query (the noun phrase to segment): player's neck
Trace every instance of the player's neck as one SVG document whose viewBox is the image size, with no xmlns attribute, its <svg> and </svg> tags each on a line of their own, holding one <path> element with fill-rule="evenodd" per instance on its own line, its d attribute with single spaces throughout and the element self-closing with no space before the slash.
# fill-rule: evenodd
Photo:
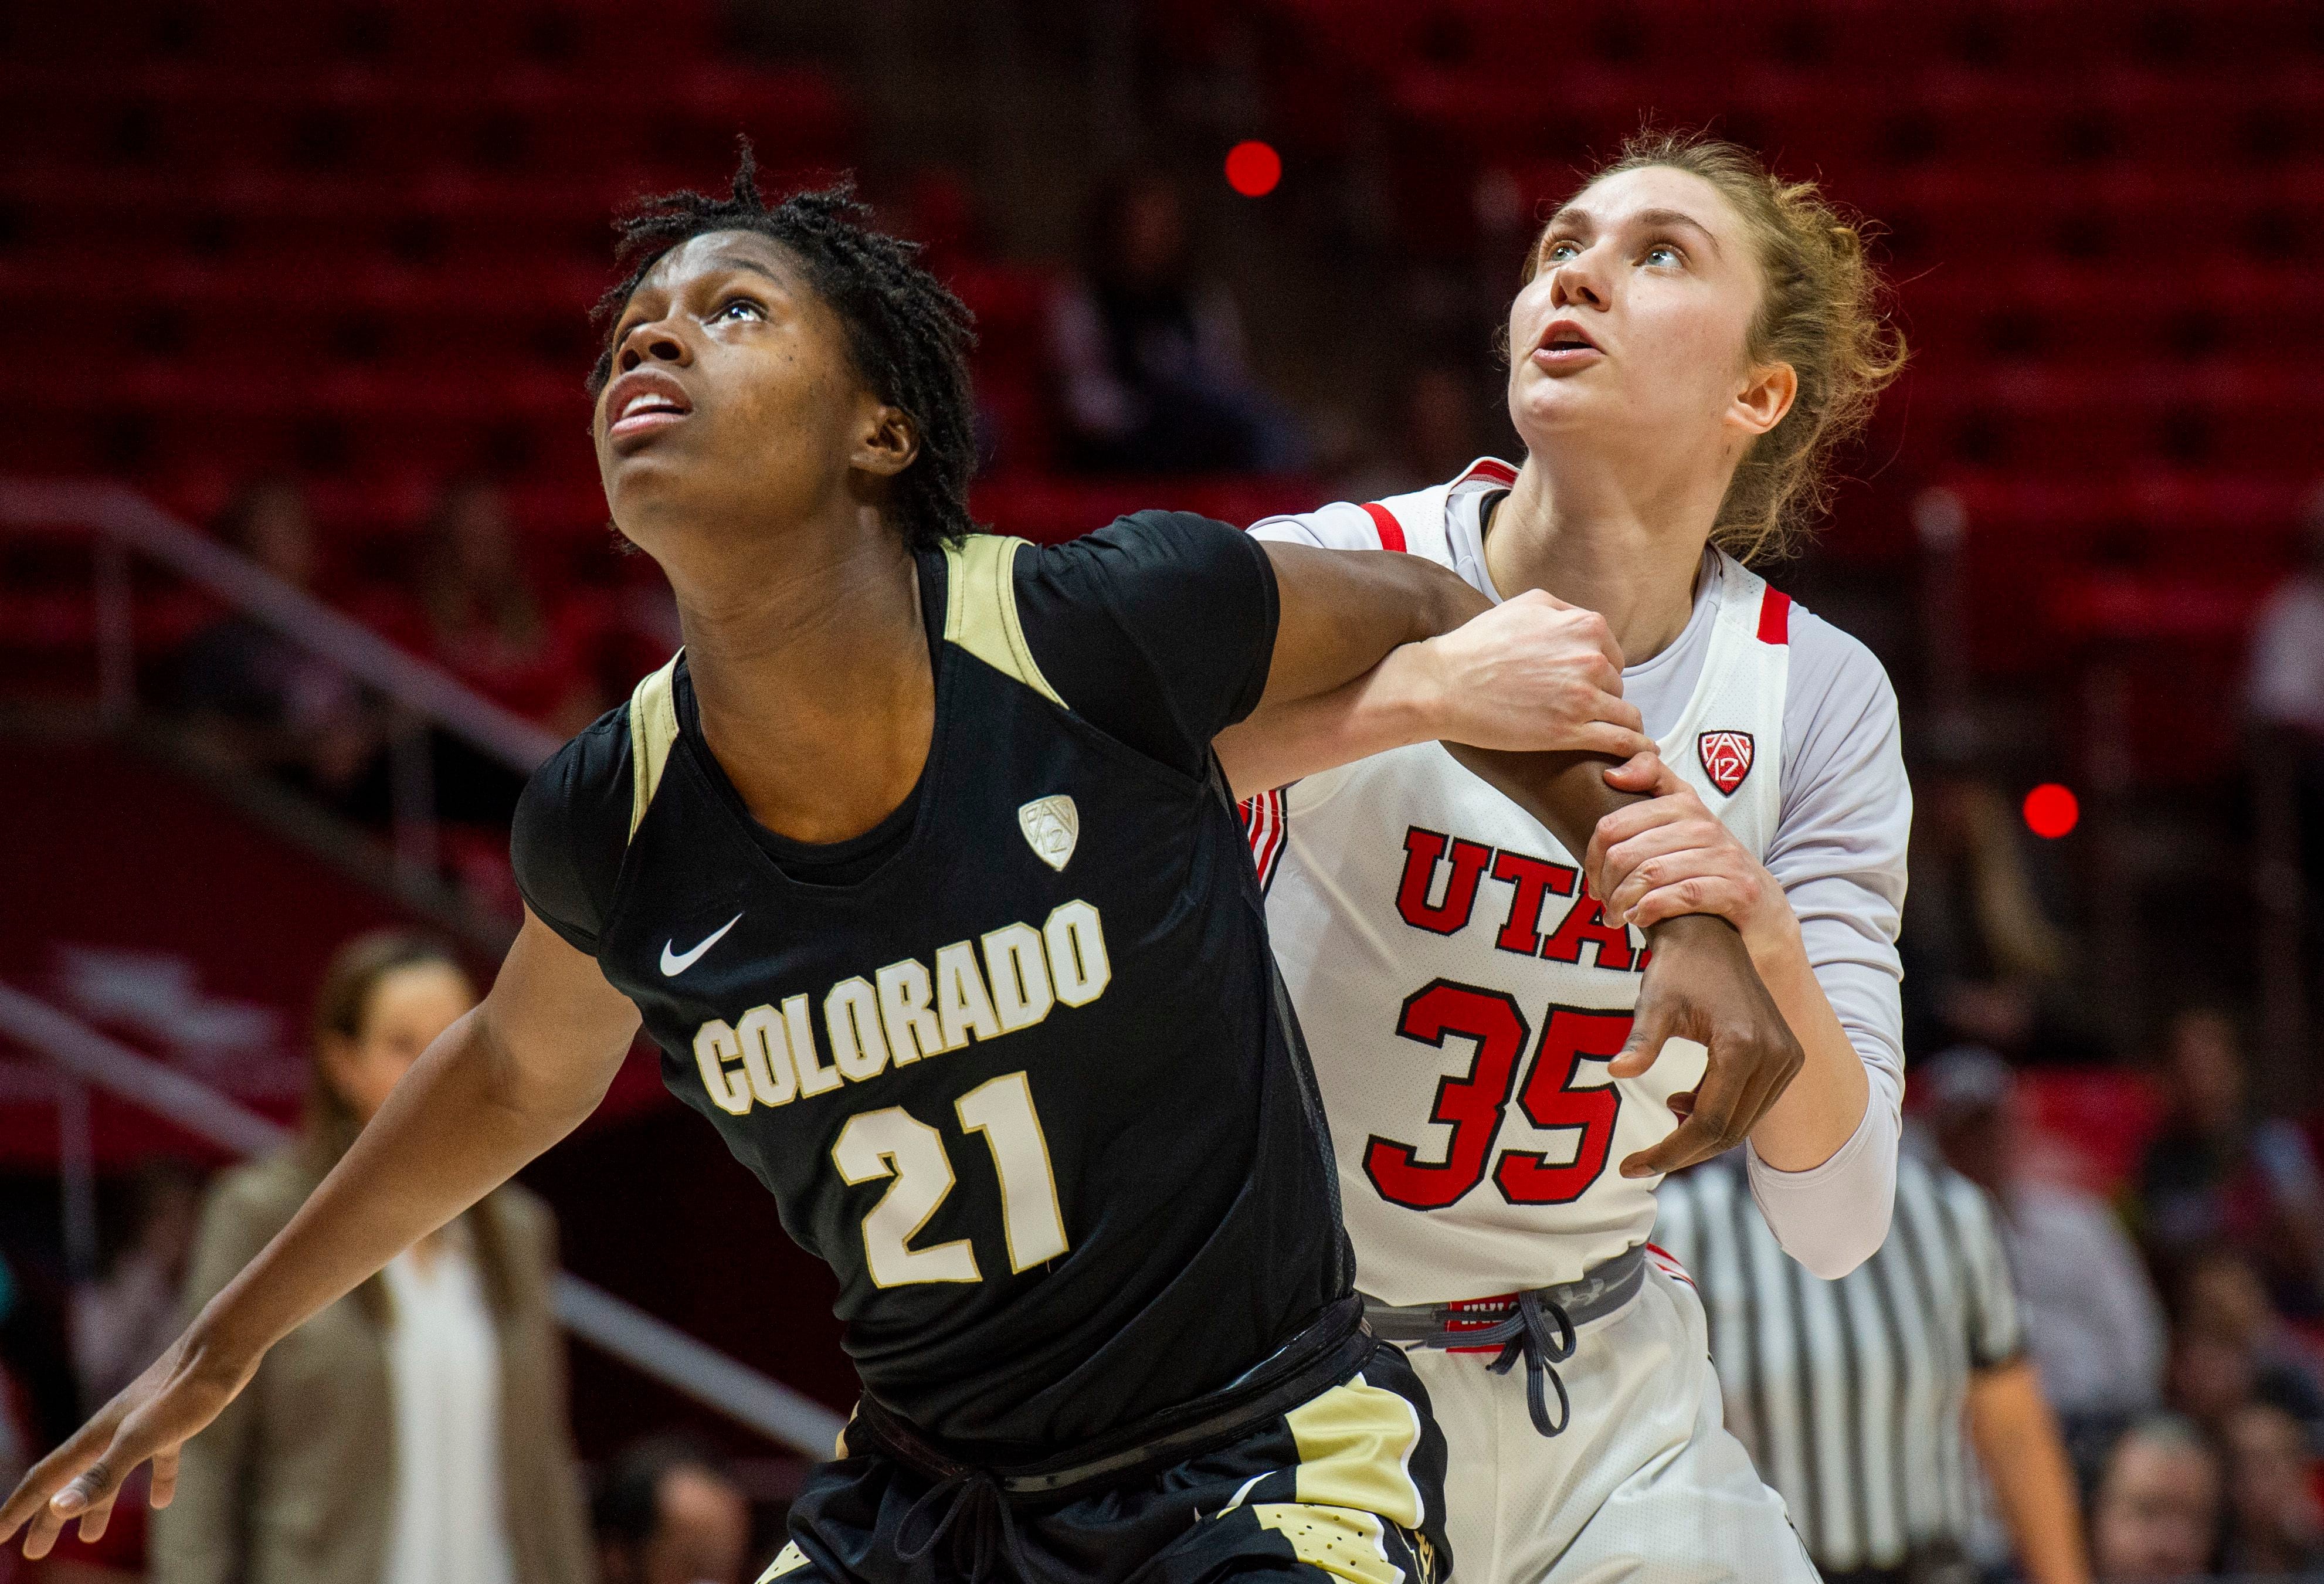
<svg viewBox="0 0 2324 1584">
<path fill-rule="evenodd" d="M 1484 551 L 1494 585 L 1505 597 L 1539 587 L 1572 604 L 1599 612 L 1609 623 L 1628 665 L 1643 663 L 1675 641 L 1689 622 L 1708 524 L 1713 521 L 1720 495 L 1685 477 L 1656 478 L 1641 487 L 1637 480 L 1605 465 L 1545 467 L 1537 454 L 1528 456 L 1509 494 L 1494 514 Z"/>
<path fill-rule="evenodd" d="M 875 516 L 868 529 L 828 537 L 783 536 L 779 552 L 678 588 L 681 627 L 703 738 L 756 820 L 778 834 L 810 843 L 841 841 L 872 829 L 908 797 L 925 765 L 934 729 L 934 691 L 914 557 Z"/>
</svg>

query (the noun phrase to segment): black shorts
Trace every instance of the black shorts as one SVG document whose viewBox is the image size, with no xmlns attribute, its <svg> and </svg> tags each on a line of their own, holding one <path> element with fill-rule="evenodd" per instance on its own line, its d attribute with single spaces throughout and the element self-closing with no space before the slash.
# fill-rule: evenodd
<svg viewBox="0 0 2324 1584">
<path fill-rule="evenodd" d="M 1199 1584 L 1231 1577 L 1247 1584 L 1271 1578 L 1320 1584 L 1315 1569 L 1356 1584 L 1442 1584 L 1452 1565 L 1442 1525 L 1446 1452 L 1422 1387 L 1399 1348 L 1377 1342 L 1358 1368 L 1312 1396 L 1231 1441 L 1161 1469 L 1048 1503 L 986 1497 L 981 1503 L 894 1457 L 873 1452 L 816 1467 L 789 1513 L 790 1539 L 759 1584 Z"/>
</svg>

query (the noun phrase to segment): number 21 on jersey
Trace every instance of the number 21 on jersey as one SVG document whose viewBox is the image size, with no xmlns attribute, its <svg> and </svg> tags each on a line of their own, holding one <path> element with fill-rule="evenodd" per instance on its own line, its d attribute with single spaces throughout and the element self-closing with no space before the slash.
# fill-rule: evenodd
<svg viewBox="0 0 2324 1584">
<path fill-rule="evenodd" d="M 831 1153 L 843 1179 L 853 1185 L 893 1176 L 894 1182 L 862 1224 L 867 1269 L 873 1284 L 883 1288 L 919 1283 L 974 1283 L 982 1279 L 973 1244 L 965 1238 L 918 1249 L 909 1244 L 954 1186 L 954 1173 L 941 1134 L 899 1106 L 856 1114 L 843 1126 Z M 982 1133 L 991 1153 L 1003 1207 L 1003 1229 L 1012 1272 L 1020 1273 L 1068 1252 L 1047 1147 L 1033 1102 L 1028 1073 L 1021 1071 L 993 1078 L 960 1097 L 954 1108 L 964 1133 Z"/>
<path fill-rule="evenodd" d="M 1397 1029 L 1399 1036 L 1441 1049 L 1449 1037 L 1473 1040 L 1474 1053 L 1468 1073 L 1443 1078 L 1429 1120 L 1452 1128 L 1450 1142 L 1442 1163 L 1423 1162 L 1416 1147 L 1372 1136 L 1362 1156 L 1366 1175 L 1385 1200 L 1416 1210 L 1442 1209 L 1455 1203 L 1482 1182 L 1517 1081 L 1531 1027 L 1513 996 L 1439 978 L 1405 1000 Z M 1579 1084 L 1583 1062 L 1606 1062 L 1619 1053 L 1632 1026 L 1632 1013 L 1551 1006 L 1517 1105 L 1527 1123 L 1541 1130 L 1580 1129 L 1571 1162 L 1552 1165 L 1541 1151 L 1505 1149 L 1492 1164 L 1490 1175 L 1504 1198 L 1515 1205 L 1569 1204 L 1584 1194 L 1605 1170 L 1621 1098 L 1613 1082 Z"/>
</svg>

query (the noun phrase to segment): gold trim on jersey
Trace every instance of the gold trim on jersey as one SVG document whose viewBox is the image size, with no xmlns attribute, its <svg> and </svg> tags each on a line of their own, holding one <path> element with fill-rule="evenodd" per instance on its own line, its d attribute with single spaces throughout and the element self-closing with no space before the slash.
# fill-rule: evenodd
<svg viewBox="0 0 2324 1584">
<path fill-rule="evenodd" d="M 1028 647 L 1020 624 L 1013 579 L 1014 554 L 1028 540 L 992 534 L 972 534 L 944 547 L 948 564 L 947 607 L 944 638 L 1063 708 L 1064 701 L 1044 677 Z"/>
<path fill-rule="evenodd" d="M 665 665 L 641 680 L 633 691 L 629 710 L 633 773 L 633 799 L 630 834 L 633 837 L 655 794 L 679 730 L 675 703 L 674 680 L 679 656 L 675 656 Z"/>
</svg>

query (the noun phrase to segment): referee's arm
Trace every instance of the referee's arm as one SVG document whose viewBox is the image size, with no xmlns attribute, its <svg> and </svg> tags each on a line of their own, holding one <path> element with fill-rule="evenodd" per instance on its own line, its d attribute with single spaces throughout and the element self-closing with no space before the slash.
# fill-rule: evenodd
<svg viewBox="0 0 2324 1584">
<path fill-rule="evenodd" d="M 1967 1399 L 1968 1429 L 1974 1450 L 1996 1496 L 2016 1556 L 2029 1584 L 2089 1584 L 2090 1573 L 2083 1542 L 2073 1479 L 2053 1414 L 2042 1394 L 2036 1371 L 2029 1358 L 2022 1354 L 2012 1361 L 1973 1372 Z"/>
<path fill-rule="evenodd" d="M 1969 1303 L 1967 1351 L 1969 1374 L 1965 1415 L 1968 1436 L 2000 1507 L 2017 1560 L 2029 1584 L 2089 1584 L 2091 1575 L 2084 1544 L 2076 1487 L 2053 1414 L 2041 1391 L 2038 1373 L 2028 1354 L 2014 1280 L 2001 1240 L 1997 1204 L 1966 1182 L 1956 1178 L 1943 1195 Z"/>
</svg>

